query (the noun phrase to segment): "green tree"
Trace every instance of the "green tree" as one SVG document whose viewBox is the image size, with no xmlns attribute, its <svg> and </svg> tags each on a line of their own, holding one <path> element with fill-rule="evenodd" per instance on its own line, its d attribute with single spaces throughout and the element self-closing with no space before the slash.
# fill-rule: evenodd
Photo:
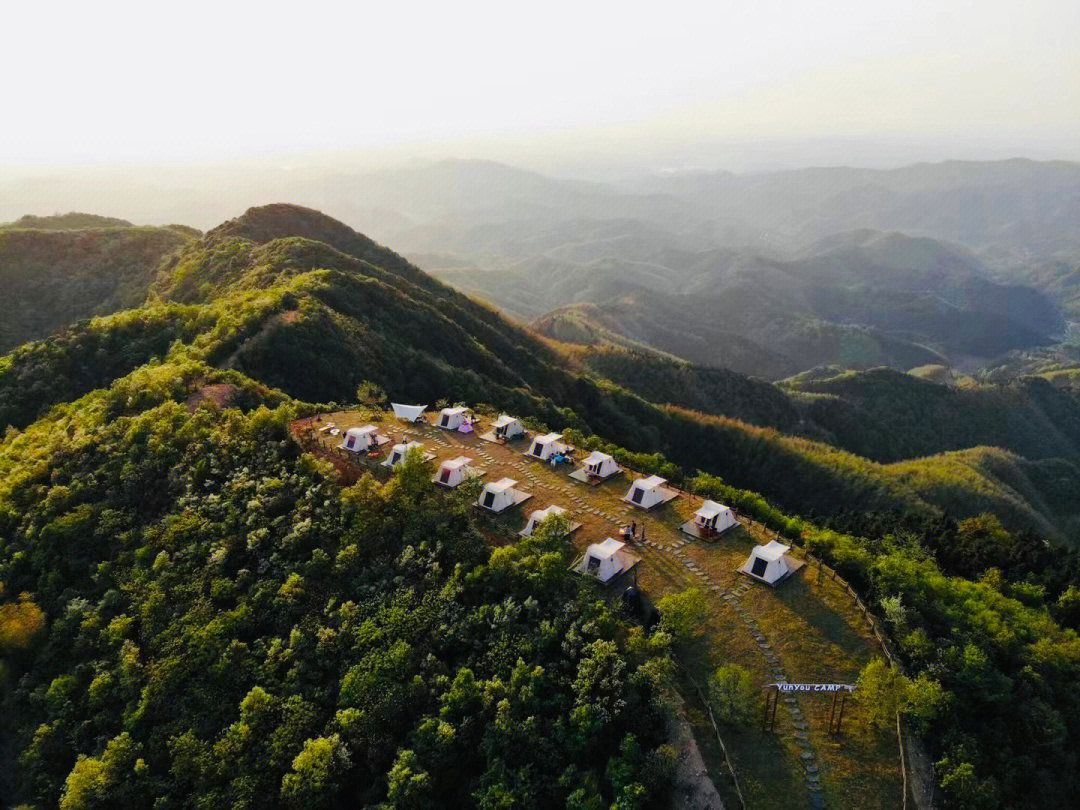
<svg viewBox="0 0 1080 810">
<path fill-rule="evenodd" d="M 292 761 L 292 772 L 283 777 L 281 788 L 282 798 L 291 806 L 303 808 L 313 808 L 333 806 L 341 777 L 350 767 L 349 755 L 338 733 L 328 736 L 307 740 L 303 748 Z"/>
<path fill-rule="evenodd" d="M 907 678 L 881 658 L 874 658 L 860 673 L 857 684 L 859 702 L 866 708 L 871 725 L 882 730 L 895 724 L 897 714 L 904 706 L 908 691 L 909 683 Z"/>
<path fill-rule="evenodd" d="M 656 605 L 661 614 L 663 628 L 669 632 L 676 643 L 685 645 L 700 638 L 704 632 L 704 625 L 707 615 L 707 604 L 704 594 L 697 588 L 692 587 L 680 592 L 667 595 L 658 600 Z"/>
<path fill-rule="evenodd" d="M 718 721 L 737 726 L 745 726 L 751 722 L 756 712 L 760 697 L 759 690 L 755 689 L 750 674 L 746 669 L 734 664 L 727 664 L 719 667 L 713 672 L 708 681 L 708 698 L 714 715 Z"/>
<path fill-rule="evenodd" d="M 387 797 L 390 804 L 399 810 L 417 810 L 429 806 L 432 798 L 430 793 L 431 781 L 427 772 L 423 770 L 415 751 L 404 749 L 399 751 L 393 766 L 387 775 L 388 789 Z"/>
</svg>

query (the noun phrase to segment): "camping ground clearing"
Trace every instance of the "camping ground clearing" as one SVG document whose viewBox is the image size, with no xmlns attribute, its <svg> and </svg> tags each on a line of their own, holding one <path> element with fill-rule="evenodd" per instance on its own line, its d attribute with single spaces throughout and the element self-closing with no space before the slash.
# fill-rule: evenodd
<svg viewBox="0 0 1080 810">
<path fill-rule="evenodd" d="M 680 652 L 681 686 L 687 713 L 712 778 L 729 809 L 740 806 L 695 683 L 704 688 L 709 672 L 722 663 L 736 663 L 749 670 L 755 682 L 854 682 L 861 668 L 880 651 L 868 625 L 844 588 L 808 565 L 774 589 L 736 573 L 755 542 L 767 542 L 762 527 L 744 522 L 712 541 L 695 540 L 678 530 L 702 501 L 686 494 L 647 513 L 621 501 L 635 475 L 629 470 L 593 487 L 569 478 L 576 465 L 552 466 L 525 458 L 529 439 L 499 445 L 479 438 L 487 426 L 468 434 L 438 429 L 426 423 L 409 425 L 389 415 L 364 411 L 325 413 L 316 428 L 333 424 L 338 431 L 374 422 L 394 442 L 421 441 L 440 461 L 462 455 L 472 457 L 486 484 L 509 476 L 532 498 L 499 514 L 482 513 L 478 519 L 489 535 L 513 543 L 531 511 L 557 503 L 583 526 L 571 535 L 576 552 L 617 533 L 632 520 L 645 529 L 645 540 L 629 544 L 643 562 L 635 568 L 638 583 L 651 599 L 692 586 L 706 593 L 709 609 L 703 640 L 693 649 Z M 871 730 L 856 697 L 847 701 L 841 736 L 829 736 L 826 723 L 831 699 L 823 694 L 781 695 L 774 733 L 763 732 L 759 723 L 741 730 L 720 726 L 748 808 L 846 808 L 866 810 L 894 808 L 902 804 L 902 785 L 896 736 Z M 334 450 L 341 436 L 315 430 L 313 449 L 347 467 Z M 613 599 L 628 583 L 621 577 L 605 590 Z M 379 460 L 359 460 L 353 469 L 378 469 Z"/>
</svg>

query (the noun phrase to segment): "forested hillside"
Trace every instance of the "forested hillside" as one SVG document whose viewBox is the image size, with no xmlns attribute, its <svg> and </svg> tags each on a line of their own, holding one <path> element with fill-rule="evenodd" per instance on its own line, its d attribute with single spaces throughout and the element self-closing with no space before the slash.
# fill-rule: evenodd
<svg viewBox="0 0 1080 810">
<path fill-rule="evenodd" d="M 569 546 L 551 535 L 492 549 L 463 498 L 436 497 L 426 468 L 412 463 L 385 483 L 368 476 L 343 489 L 331 468 L 300 451 L 286 427 L 321 401 L 356 402 L 358 386 L 408 401 L 486 403 L 564 430 L 583 446 L 608 447 L 625 462 L 722 500 L 827 557 L 879 613 L 918 690 L 911 716 L 933 753 L 944 807 L 1056 807 L 1075 805 L 1080 711 L 1068 688 L 1078 675 L 1080 556 L 1049 544 L 1079 537 L 1073 394 L 1032 381 L 1012 389 L 959 391 L 890 373 L 804 378 L 786 388 L 624 349 L 581 350 L 549 344 L 319 212 L 290 206 L 256 208 L 180 248 L 156 272 L 148 305 L 79 323 L 0 358 L 0 644 L 2 691 L 0 788 L 17 803 L 37 807 L 161 806 L 661 807 L 671 771 L 662 697 L 671 674 L 668 637 L 627 626 L 568 577 Z M 1014 428 L 1003 416 L 1015 406 L 1037 427 L 1016 433 L 1030 459 L 995 447 L 968 447 L 922 459 L 879 463 L 822 441 L 861 442 L 885 461 L 922 440 L 918 413 L 949 427 L 924 445 L 993 440 Z M 853 425 L 880 424 L 863 439 Z"/>
<path fill-rule="evenodd" d="M 124 221 L 73 213 L 62 217 L 41 218 L 25 217 L 8 227 L 0 227 L 0 283 L 11 301 L 0 321 L 0 351 L 5 352 L 24 342 L 43 337 L 77 320 L 142 305 L 161 260 L 193 238 L 193 234 L 170 228 L 134 227 Z"/>
<path fill-rule="evenodd" d="M 886 365 L 903 370 L 956 357 L 992 358 L 1007 352 L 1051 343 L 1065 328 L 1058 306 L 1033 288 L 990 281 L 990 271 L 964 250 L 923 238 L 859 231 L 820 241 L 792 260 L 781 261 L 757 255 L 715 251 L 674 258 L 679 264 L 666 268 L 658 263 L 649 276 L 597 264 L 567 275 L 576 280 L 576 288 L 556 283 L 531 264 L 499 272 L 447 270 L 442 277 L 511 308 L 526 290 L 533 291 L 532 302 L 557 308 L 534 321 L 537 330 L 561 341 L 641 343 L 701 365 L 727 368 L 773 380 L 825 363 L 854 369 Z"/>
<path fill-rule="evenodd" d="M 554 531 L 493 552 L 474 527 L 468 502 L 436 494 L 427 466 L 417 459 L 382 486 L 370 479 L 343 491 L 331 469 L 300 453 L 286 432 L 297 408 L 282 395 L 240 376 L 188 362 L 146 366 L 0 444 L 0 657 L 4 685 L 0 723 L 0 787 L 8 803 L 39 807 L 330 807 L 593 806 L 647 807 L 663 800 L 672 766 L 660 689 L 669 675 L 665 636 L 630 630 L 568 574 L 569 545 Z M 229 410 L 184 403 L 207 386 L 227 387 Z"/>
<path fill-rule="evenodd" d="M 362 381 L 374 382 L 399 397 L 421 401 L 488 401 L 557 426 L 587 428 L 638 451 L 658 451 L 776 499 L 795 511 L 825 513 L 838 509 L 893 509 L 904 513 L 972 515 L 991 509 L 1009 524 L 1060 539 L 1075 536 L 1075 480 L 1061 467 L 1032 462 L 1006 452 L 985 449 L 887 467 L 821 443 L 796 440 L 728 418 L 710 419 L 649 404 L 656 390 L 642 390 L 641 396 L 582 373 L 560 352 L 486 307 L 431 279 L 400 257 L 319 213 L 289 205 L 254 209 L 193 242 L 166 262 L 152 290 L 162 303 L 91 322 L 47 341 L 29 344 L 0 361 L 0 390 L 4 421 L 20 428 L 42 414 L 51 403 L 82 395 L 162 353 L 179 338 L 196 357 L 217 366 L 233 368 L 303 401 L 347 401 Z M 752 419 L 754 406 L 736 410 L 735 417 L 766 426 L 773 424 L 768 410 Z M 330 239 L 339 249 L 303 234 Z M 806 433 L 827 439 L 821 428 Z"/>
</svg>

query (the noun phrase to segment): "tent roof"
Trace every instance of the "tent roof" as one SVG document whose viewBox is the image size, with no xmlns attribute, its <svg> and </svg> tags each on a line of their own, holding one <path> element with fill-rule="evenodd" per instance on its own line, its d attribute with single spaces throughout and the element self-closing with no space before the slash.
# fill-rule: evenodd
<svg viewBox="0 0 1080 810">
<path fill-rule="evenodd" d="M 536 437 L 535 441 L 544 444 L 560 441 L 562 438 L 562 434 L 558 433 L 548 433 Z"/>
<path fill-rule="evenodd" d="M 752 554 L 762 559 L 772 562 L 776 561 L 782 558 L 784 554 L 790 551 L 790 547 L 774 540 L 763 546 L 758 546 L 753 550 Z"/>
<path fill-rule="evenodd" d="M 587 554 L 602 558 L 610 557 L 614 555 L 626 545 L 624 543 L 609 537 L 605 539 L 602 543 L 592 544 L 588 547 Z"/>
<path fill-rule="evenodd" d="M 729 508 L 711 500 L 706 500 L 695 514 L 703 517 L 710 518 L 718 515 L 728 510 Z"/>
<path fill-rule="evenodd" d="M 584 461 L 585 464 L 595 464 L 607 461 L 614 461 L 613 457 L 608 454 L 597 451 L 593 451 Z"/>
<path fill-rule="evenodd" d="M 350 428 L 346 431 L 346 435 L 367 435 L 375 432 L 378 429 L 373 425 L 365 425 L 367 426 Z"/>
<path fill-rule="evenodd" d="M 408 421 L 413 421 L 419 417 L 426 409 L 427 405 L 408 405 L 397 403 L 391 403 L 392 408 L 397 418 L 404 419 Z"/>
<path fill-rule="evenodd" d="M 457 406 L 459 407 L 450 407 L 442 409 L 440 413 L 450 415 L 467 413 L 468 409 L 465 407 Z"/>
<path fill-rule="evenodd" d="M 501 414 L 493 424 L 493 427 L 504 427 L 519 421 L 517 418 L 506 414 Z"/>
<path fill-rule="evenodd" d="M 646 489 L 650 489 L 664 485 L 666 483 L 666 479 L 654 475 L 643 479 L 638 479 L 634 484 Z"/>
<path fill-rule="evenodd" d="M 423 449 L 423 443 L 412 441 L 406 443 L 398 443 L 393 446 L 393 450 L 396 452 L 405 452 L 411 449 Z"/>
<path fill-rule="evenodd" d="M 484 488 L 486 491 L 495 492 L 502 492 L 513 487 L 517 483 L 515 480 L 508 478 L 503 478 L 498 481 L 492 483 L 488 483 Z"/>
<path fill-rule="evenodd" d="M 449 468 L 453 469 L 469 465 L 473 459 L 464 456 L 460 456 L 456 458 L 444 461 L 441 466 L 444 468 Z"/>
<path fill-rule="evenodd" d="M 539 522 L 553 515 L 565 514 L 566 510 L 557 505 L 551 505 L 546 508 L 535 510 L 531 513 L 530 518 Z"/>
</svg>

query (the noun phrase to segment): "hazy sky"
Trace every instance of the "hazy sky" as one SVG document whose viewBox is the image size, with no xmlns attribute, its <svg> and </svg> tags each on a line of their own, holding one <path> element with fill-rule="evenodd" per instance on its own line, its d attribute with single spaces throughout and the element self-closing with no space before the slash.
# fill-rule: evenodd
<svg viewBox="0 0 1080 810">
<path fill-rule="evenodd" d="M 645 4 L 572 2 L 537 3 L 288 2 L 140 3 L 7 3 L 0 38 L 0 165 L 37 167 L 88 162 L 220 160 L 320 152 L 350 153 L 395 147 L 402 153 L 458 152 L 472 157 L 488 148 L 611 150 L 652 154 L 685 144 L 815 139 L 915 142 L 934 145 L 939 157 L 963 157 L 980 145 L 1030 154 L 1080 159 L 1080 3 L 1075 0 L 982 0 L 978 2 L 762 1 Z"/>
</svg>

